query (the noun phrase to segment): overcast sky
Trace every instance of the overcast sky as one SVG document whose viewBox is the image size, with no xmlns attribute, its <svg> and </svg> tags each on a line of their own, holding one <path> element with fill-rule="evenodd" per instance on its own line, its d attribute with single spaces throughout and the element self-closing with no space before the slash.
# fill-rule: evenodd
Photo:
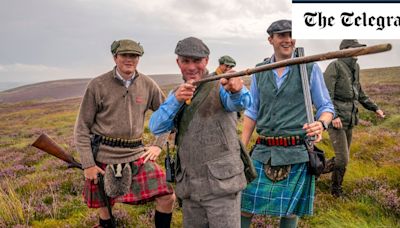
<svg viewBox="0 0 400 228">
<path fill-rule="evenodd" d="M 237 0 L 220 1 L 212 0 L 71 0 L 37 0 L 33 1 L 13 0 L 0 0 L 0 84 L 8 84 L 16 82 L 28 83 L 69 78 L 86 78 L 96 76 L 111 69 L 114 64 L 110 51 L 110 44 L 117 39 L 129 38 L 140 42 L 144 47 L 145 53 L 140 61 L 138 70 L 146 74 L 180 73 L 175 62 L 174 51 L 177 41 L 190 36 L 195 36 L 203 40 L 211 50 L 209 69 L 213 71 L 217 64 L 217 59 L 224 54 L 230 55 L 237 60 L 237 71 L 253 66 L 264 58 L 272 54 L 272 49 L 267 42 L 266 30 L 270 23 L 278 19 L 291 18 L 291 1 L 253 0 L 249 1 Z M 400 40 L 359 40 L 369 45 L 389 42 L 393 44 L 393 50 L 387 53 L 361 57 L 359 62 L 362 68 L 399 66 L 400 54 L 399 50 Z M 297 40 L 297 46 L 303 46 L 307 55 L 337 50 L 341 40 Z M 321 62 L 320 66 L 323 70 L 329 62 Z"/>
</svg>

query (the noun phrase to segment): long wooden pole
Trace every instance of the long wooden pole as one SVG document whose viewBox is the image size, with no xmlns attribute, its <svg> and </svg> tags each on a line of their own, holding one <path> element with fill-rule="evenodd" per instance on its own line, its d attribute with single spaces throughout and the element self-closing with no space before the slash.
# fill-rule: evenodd
<svg viewBox="0 0 400 228">
<path fill-rule="evenodd" d="M 391 50 L 392 46 L 389 42 L 385 44 L 382 44 L 364 47 L 353 48 L 330 52 L 308 56 L 294 58 L 272 63 L 236 72 L 231 73 L 227 73 L 216 76 L 207 75 L 205 78 L 193 82 L 194 85 L 199 85 L 199 84 L 224 78 L 228 79 L 230 78 L 243 76 L 282 67 L 292 65 L 302 64 L 311 62 L 322 61 L 332 59 L 350 57 L 372 54 L 384 52 Z"/>
</svg>

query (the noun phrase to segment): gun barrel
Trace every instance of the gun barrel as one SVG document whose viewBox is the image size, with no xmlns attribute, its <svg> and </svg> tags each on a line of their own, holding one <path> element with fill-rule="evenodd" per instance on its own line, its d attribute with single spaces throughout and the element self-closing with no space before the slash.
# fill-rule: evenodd
<svg viewBox="0 0 400 228">
<path fill-rule="evenodd" d="M 224 78 L 228 79 L 230 78 L 243 76 L 282 67 L 292 65 L 302 64 L 311 62 L 328 60 L 331 59 L 359 56 L 363 55 L 374 54 L 391 50 L 392 46 L 389 42 L 385 44 L 382 44 L 365 47 L 352 48 L 313 55 L 301 57 L 294 58 L 272 63 L 240 71 L 231 73 L 227 73 L 216 76 L 209 75 L 202 79 L 193 82 L 194 85 L 199 85 L 199 84 Z"/>
<path fill-rule="evenodd" d="M 48 134 L 42 133 L 31 145 L 41 150 L 58 158 L 68 163 L 68 167 L 74 168 L 78 168 L 82 169 L 82 167 L 80 163 L 76 162 L 72 156 L 70 155 L 47 135 Z"/>
</svg>

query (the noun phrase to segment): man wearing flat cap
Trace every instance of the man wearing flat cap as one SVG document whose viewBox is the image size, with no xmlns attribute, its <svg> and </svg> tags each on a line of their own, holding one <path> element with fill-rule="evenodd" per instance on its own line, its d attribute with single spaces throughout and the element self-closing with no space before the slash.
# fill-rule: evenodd
<svg viewBox="0 0 400 228">
<path fill-rule="evenodd" d="M 365 108 L 376 113 L 378 117 L 384 118 L 384 112 L 366 95 L 361 86 L 359 79 L 359 74 L 360 68 L 355 57 L 337 59 L 329 64 L 324 73 L 325 82 L 334 105 L 337 115 L 329 127 L 328 132 L 335 152 L 335 156 L 332 160 L 334 161 L 334 166 L 331 178 L 332 179 L 331 192 L 333 196 L 338 197 L 343 196 L 342 185 L 347 165 L 349 161 L 349 155 L 352 136 L 352 130 L 354 126 L 358 124 L 358 102 Z M 366 46 L 365 44 L 361 44 L 355 39 L 346 39 L 341 41 L 339 48 L 341 49 L 353 48 Z"/>
<path fill-rule="evenodd" d="M 231 57 L 227 55 L 224 55 L 218 59 L 219 65 L 213 74 L 215 75 L 219 75 L 225 73 L 229 71 L 234 67 L 236 66 L 236 61 Z"/>
<path fill-rule="evenodd" d="M 332 119 L 334 110 L 324 83 L 323 76 L 317 64 L 311 63 L 306 66 L 310 83 L 312 101 L 317 111 L 316 121 L 308 124 L 304 99 L 299 65 L 288 66 L 254 74 L 252 78 L 250 92 L 254 102 L 244 113 L 242 140 L 246 146 L 255 128 L 258 135 L 251 157 L 258 175 L 256 179 L 247 185 L 246 189 L 242 191 L 241 208 L 242 212 L 241 227 L 249 228 L 253 214 L 276 216 L 280 217 L 280 227 L 297 227 L 298 216 L 312 215 L 315 186 L 315 177 L 307 170 L 308 154 L 304 141 L 305 137 L 316 137 L 316 142 L 321 141 L 322 132 Z M 267 30 L 269 42 L 275 51 L 273 55 L 257 65 L 258 66 L 289 59 L 295 57 L 295 41 L 291 35 L 291 20 L 280 20 L 272 23 Z"/>
<path fill-rule="evenodd" d="M 190 37 L 178 42 L 175 51 L 177 55 L 177 63 L 183 77 L 184 83 L 170 93 L 165 103 L 150 117 L 150 130 L 156 135 L 175 129 L 177 133 L 175 141 L 177 146 L 176 177 L 176 194 L 183 202 L 183 226 L 196 228 L 201 227 L 240 227 L 240 192 L 246 185 L 246 179 L 243 171 L 244 167 L 240 157 L 240 148 L 236 128 L 236 112 L 248 107 L 251 103 L 249 92 L 245 87 L 241 78 L 222 79 L 218 81 L 209 82 L 194 86 L 192 82 L 208 76 L 208 72 L 206 68 L 210 51 L 206 45 L 198 38 Z M 184 102 L 188 100 L 192 100 L 189 106 Z"/>
<path fill-rule="evenodd" d="M 107 208 L 107 200 L 111 206 L 116 202 L 131 204 L 140 204 L 151 200 L 156 200 L 155 227 L 170 227 L 173 205 L 175 196 L 171 185 L 167 184 L 165 173 L 155 162 L 168 135 L 159 136 L 146 149 L 143 144 L 143 133 L 146 110 L 157 110 L 165 98 L 162 92 L 155 82 L 147 76 L 137 71 L 138 60 L 143 54 L 143 48 L 139 43 L 127 39 L 112 42 L 111 51 L 116 66 L 110 71 L 91 80 L 88 85 L 81 104 L 78 117 L 75 125 L 74 136 L 76 147 L 80 155 L 85 178 L 85 183 L 83 192 L 84 200 L 89 208 L 99 208 L 100 223 L 98 227 L 113 227 L 113 222 Z M 100 188 L 98 174 L 104 175 L 104 186 L 107 197 L 104 197 L 103 192 Z"/>
</svg>

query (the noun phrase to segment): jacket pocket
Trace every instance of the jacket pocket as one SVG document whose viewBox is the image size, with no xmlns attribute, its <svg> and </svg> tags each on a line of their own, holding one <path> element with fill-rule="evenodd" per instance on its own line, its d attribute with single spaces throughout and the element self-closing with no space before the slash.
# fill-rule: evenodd
<svg viewBox="0 0 400 228">
<path fill-rule="evenodd" d="M 243 163 L 238 155 L 228 155 L 213 161 L 208 162 L 208 176 L 210 187 L 211 192 L 215 195 L 221 195 L 235 193 L 243 189 L 246 185 L 246 179 L 243 170 Z"/>
<path fill-rule="evenodd" d="M 184 199 L 189 198 L 190 194 L 188 182 L 188 179 L 184 177 L 186 177 L 186 169 L 184 168 L 181 170 L 182 171 L 177 173 L 175 178 L 176 180 L 176 186 L 175 190 L 176 194 L 179 198 Z"/>
</svg>

